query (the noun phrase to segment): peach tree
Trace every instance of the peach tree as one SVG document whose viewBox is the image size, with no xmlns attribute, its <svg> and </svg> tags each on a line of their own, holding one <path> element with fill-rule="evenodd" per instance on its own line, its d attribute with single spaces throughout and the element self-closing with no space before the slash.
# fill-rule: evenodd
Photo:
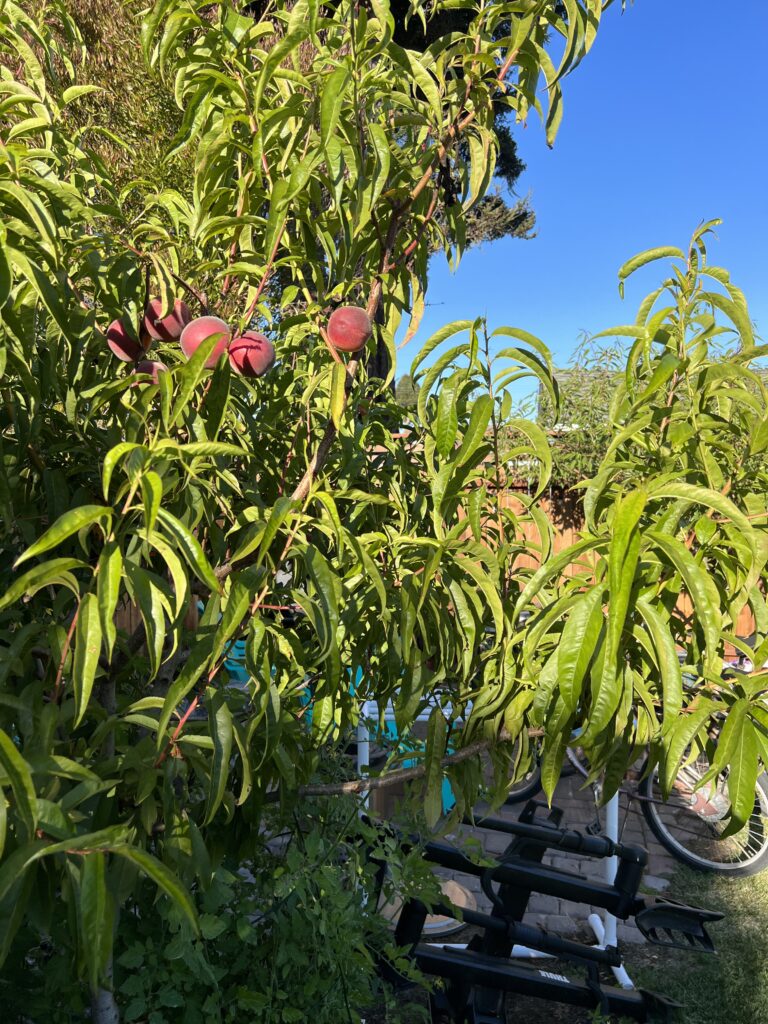
<svg viewBox="0 0 768 1024">
<path fill-rule="evenodd" d="M 630 758 L 635 722 L 666 751 L 679 705 L 678 678 L 664 671 L 677 635 L 655 597 L 714 570 L 731 612 L 758 593 L 765 553 L 757 529 L 722 486 L 699 430 L 697 448 L 675 421 L 697 414 L 713 432 L 724 417 L 690 398 L 727 375 L 695 378 L 683 334 L 703 302 L 730 316 L 749 347 L 744 300 L 721 292 L 717 301 L 699 291 L 696 265 L 675 273 L 677 306 L 641 320 L 609 461 L 591 486 L 589 534 L 568 558 L 550 558 L 550 527 L 538 503 L 552 465 L 546 435 L 536 423 L 514 416 L 511 384 L 529 376 L 558 404 L 549 351 L 529 332 L 470 319 L 448 325 L 426 342 L 414 368 L 420 397 L 405 418 L 392 393 L 398 332 L 415 335 L 424 308 L 430 255 L 439 249 L 455 264 L 465 247 L 467 218 L 493 182 L 499 109 L 520 121 L 540 114 L 551 144 L 562 116 L 562 82 L 593 45 L 605 3 L 600 0 L 459 0 L 411 5 L 413 20 L 458 11 L 462 26 L 419 51 L 398 46 L 387 0 L 247 4 L 160 0 L 145 12 L 141 36 L 148 75 L 173 92 L 181 117 L 164 159 L 190 165 L 185 187 L 156 184 L 163 174 L 117 184 L 98 154 L 98 140 L 122 141 L 99 119 L 85 42 L 65 2 L 35 4 L 0 2 L 0 474 L 2 594 L 0 612 L 0 959 L 24 920 L 45 931 L 52 914 L 66 908 L 82 974 L 96 990 L 107 972 L 120 909 L 138 873 L 149 876 L 197 926 L 192 895 L 217 861 L 247 862 L 272 799 L 288 805 L 322 775 L 326 752 L 350 735 L 365 700 L 393 707 L 401 732 L 431 706 L 425 757 L 425 812 L 436 823 L 446 749 L 460 808 L 471 804 L 482 778 L 478 752 L 490 749 L 500 787 L 531 756 L 529 732 L 542 732 L 549 781 L 572 726 L 583 717 L 594 738 L 598 765 Z M 624 455 L 638 415 L 645 431 L 663 428 L 693 463 Z M 692 654 L 711 676 L 727 622 L 707 618 L 715 597 L 711 582 Z M 743 438 L 761 415 L 754 376 L 733 368 L 740 431 Z M 526 463 L 537 484 L 517 513 L 503 502 L 508 466 Z M 561 580 L 562 568 L 588 550 L 602 556 L 598 587 Z M 693 507 L 702 509 L 702 550 L 681 554 L 673 533 L 688 526 Z M 538 573 L 523 568 L 528 519 L 539 527 Z M 233 644 L 241 644 L 248 684 L 231 686 Z M 637 642 L 648 654 L 628 666 L 626 645 Z M 518 614 L 531 606 L 535 616 L 521 629 Z M 576 654 L 555 660 L 556 643 Z"/>
</svg>

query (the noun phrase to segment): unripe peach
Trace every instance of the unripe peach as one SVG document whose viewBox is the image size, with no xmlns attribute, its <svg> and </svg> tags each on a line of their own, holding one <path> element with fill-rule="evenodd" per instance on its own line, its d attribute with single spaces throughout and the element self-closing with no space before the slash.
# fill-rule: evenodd
<svg viewBox="0 0 768 1024">
<path fill-rule="evenodd" d="M 266 373 L 275 362 L 275 353 L 274 346 L 263 334 L 252 331 L 247 331 L 241 336 L 234 339 L 229 347 L 229 360 L 234 371 L 247 377 L 259 377 Z"/>
<path fill-rule="evenodd" d="M 346 352 L 354 352 L 363 347 L 372 334 L 372 324 L 365 310 L 359 307 L 347 306 L 341 306 L 334 310 L 328 321 L 327 333 L 330 343 L 338 350 Z"/>
<path fill-rule="evenodd" d="M 117 358 L 126 362 L 133 362 L 145 354 L 146 349 L 129 332 L 123 320 L 115 320 L 109 326 L 106 334 L 108 346 Z"/>
<path fill-rule="evenodd" d="M 213 369 L 221 356 L 226 352 L 229 346 L 231 333 L 228 325 L 218 317 L 212 316 L 203 316 L 192 321 L 184 327 L 180 337 L 180 346 L 186 358 L 191 358 L 201 343 L 214 334 L 218 335 L 219 339 L 204 366 L 208 369 Z"/>
<path fill-rule="evenodd" d="M 168 368 L 165 364 L 157 360 L 145 360 L 138 363 L 133 372 L 135 374 L 147 374 L 151 375 L 153 384 L 159 384 L 159 373 L 167 372 Z M 147 382 L 136 381 L 130 385 L 134 387 Z"/>
<path fill-rule="evenodd" d="M 153 298 L 147 303 L 142 324 L 143 329 L 152 339 L 168 342 L 179 338 L 184 328 L 191 321 L 191 314 L 186 304 L 181 300 L 176 300 L 171 310 L 165 317 L 161 317 L 163 307 L 162 300 L 158 298 Z"/>
</svg>

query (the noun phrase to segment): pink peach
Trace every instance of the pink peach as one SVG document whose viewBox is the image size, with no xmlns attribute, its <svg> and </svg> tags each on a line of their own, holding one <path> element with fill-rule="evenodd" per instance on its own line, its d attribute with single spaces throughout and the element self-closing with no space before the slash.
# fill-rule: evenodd
<svg viewBox="0 0 768 1024">
<path fill-rule="evenodd" d="M 132 362 L 144 355 L 146 350 L 141 344 L 129 331 L 123 320 L 115 320 L 109 326 L 106 334 L 108 347 L 119 360 L 126 362 Z"/>
<path fill-rule="evenodd" d="M 145 360 L 138 363 L 133 372 L 135 374 L 146 374 L 151 375 L 153 384 L 159 384 L 159 375 L 164 372 L 167 372 L 168 368 L 165 364 L 157 360 Z M 147 382 L 136 381 L 130 386 L 134 387 Z"/>
<path fill-rule="evenodd" d="M 163 309 L 162 299 L 153 298 L 147 303 L 142 324 L 143 329 L 152 339 L 168 342 L 179 338 L 184 328 L 191 321 L 191 314 L 186 304 L 181 300 L 176 300 L 171 310 L 165 317 L 161 316 Z"/>
<path fill-rule="evenodd" d="M 229 358 L 233 371 L 247 377 L 259 377 L 266 373 L 275 361 L 275 352 L 274 347 L 264 334 L 252 331 L 247 331 L 241 336 L 234 339 L 229 347 Z"/>
<path fill-rule="evenodd" d="M 331 344 L 338 350 L 346 352 L 354 352 L 363 347 L 372 334 L 372 325 L 367 313 L 364 309 L 352 306 L 341 306 L 334 310 L 329 319 L 327 330 L 328 338 Z"/>
<path fill-rule="evenodd" d="M 222 355 L 228 350 L 231 333 L 229 326 L 220 318 L 213 316 L 203 316 L 192 321 L 184 327 L 180 337 L 180 346 L 186 358 L 190 359 L 197 349 L 205 340 L 213 335 L 218 335 L 218 340 L 210 356 L 204 365 L 208 369 L 213 369 Z"/>
</svg>

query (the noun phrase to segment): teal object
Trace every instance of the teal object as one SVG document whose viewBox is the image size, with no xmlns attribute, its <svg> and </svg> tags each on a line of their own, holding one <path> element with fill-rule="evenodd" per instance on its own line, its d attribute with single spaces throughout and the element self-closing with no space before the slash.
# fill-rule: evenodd
<svg viewBox="0 0 768 1024">
<path fill-rule="evenodd" d="M 357 691 L 363 678 L 363 671 L 361 665 L 356 669 L 355 679 L 350 684 L 350 691 L 353 695 Z M 306 707 L 310 703 L 312 694 L 308 686 L 302 693 L 299 699 L 302 707 Z M 310 726 L 312 722 L 312 707 L 309 707 L 302 719 Z M 348 670 L 348 673 L 351 677 L 351 670 Z"/>
<path fill-rule="evenodd" d="M 231 684 L 243 689 L 247 687 L 250 677 L 246 668 L 245 649 L 245 641 L 240 640 L 231 644 L 228 651 L 228 655 L 224 662 L 224 667 L 230 678 Z"/>
</svg>

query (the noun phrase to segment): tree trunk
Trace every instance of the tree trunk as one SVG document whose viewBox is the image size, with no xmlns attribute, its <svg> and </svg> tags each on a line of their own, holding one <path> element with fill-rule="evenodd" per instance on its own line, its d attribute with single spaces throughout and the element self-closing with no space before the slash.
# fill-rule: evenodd
<svg viewBox="0 0 768 1024">
<path fill-rule="evenodd" d="M 101 987 L 93 996 L 91 1004 L 91 1017 L 93 1024 L 120 1024 L 120 1017 L 118 1008 L 112 991 Z M 111 982 L 112 976 L 112 960 L 111 955 L 105 973 L 105 978 Z"/>
</svg>

